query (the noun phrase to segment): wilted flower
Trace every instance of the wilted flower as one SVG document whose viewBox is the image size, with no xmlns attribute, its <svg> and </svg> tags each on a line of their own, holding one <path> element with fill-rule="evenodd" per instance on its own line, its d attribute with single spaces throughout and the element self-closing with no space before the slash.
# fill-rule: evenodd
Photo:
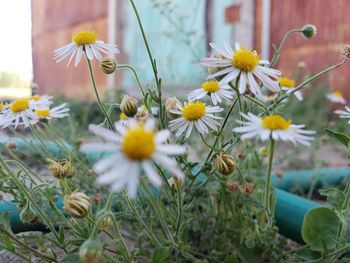
<svg viewBox="0 0 350 263">
<path fill-rule="evenodd" d="M 170 120 L 177 118 L 177 114 L 172 113 L 171 111 L 173 110 L 177 110 L 177 104 L 181 105 L 181 102 L 175 97 L 170 97 L 166 100 L 165 105 L 165 107 L 166 113 L 169 119 L 172 119 Z"/>
<path fill-rule="evenodd" d="M 213 166 L 215 169 L 215 170 L 224 175 L 228 175 L 232 173 L 235 170 L 236 164 L 233 156 L 223 151 L 222 151 L 214 158 L 213 162 Z"/>
<path fill-rule="evenodd" d="M 53 161 L 55 160 L 50 160 L 49 159 L 50 163 L 48 166 L 48 168 L 51 172 L 54 177 L 58 179 L 69 178 L 73 177 L 75 174 L 75 170 L 71 162 L 72 161 L 67 160 L 63 159 L 65 160 Z"/>
</svg>

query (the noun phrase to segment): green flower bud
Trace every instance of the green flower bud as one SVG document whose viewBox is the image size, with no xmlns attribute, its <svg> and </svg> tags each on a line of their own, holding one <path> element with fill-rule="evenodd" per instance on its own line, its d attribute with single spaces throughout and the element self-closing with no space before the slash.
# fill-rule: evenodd
<svg viewBox="0 0 350 263">
<path fill-rule="evenodd" d="M 316 26 L 315 26 L 311 24 L 308 24 L 304 26 L 303 27 L 301 30 L 302 36 L 307 39 L 310 39 L 316 35 L 317 31 L 317 30 Z"/>
<path fill-rule="evenodd" d="M 123 98 L 121 103 L 120 106 L 121 111 L 127 116 L 130 117 L 134 117 L 137 113 L 138 109 L 137 105 L 137 101 L 134 98 L 127 95 L 126 94 Z"/>
<path fill-rule="evenodd" d="M 114 58 L 106 57 L 102 59 L 99 65 L 100 68 L 103 73 L 107 74 L 111 74 L 115 72 L 117 68 L 117 64 Z"/>
<path fill-rule="evenodd" d="M 177 105 L 181 105 L 180 101 L 175 97 L 170 97 L 166 100 L 165 105 L 165 107 L 166 113 L 169 119 L 175 119 L 179 117 L 178 115 L 171 112 L 170 111 L 174 110 L 178 110 Z"/>
<path fill-rule="evenodd" d="M 106 209 L 102 209 L 96 214 L 96 218 L 97 224 L 99 230 L 105 230 L 112 226 L 113 226 L 113 220 L 111 217 L 111 211 Z M 110 215 L 107 215 L 108 214 Z"/>
<path fill-rule="evenodd" d="M 58 179 L 69 178 L 73 177 L 75 174 L 75 170 L 71 162 L 72 161 L 65 160 L 61 160 L 57 161 L 49 160 L 51 162 L 48 166 L 48 168 L 51 172 L 54 177 Z"/>
<path fill-rule="evenodd" d="M 20 218 L 23 223 L 33 224 L 37 222 L 38 218 L 38 217 L 35 211 L 30 207 L 29 203 L 27 203 L 23 210 L 22 210 L 20 214 Z"/>
<path fill-rule="evenodd" d="M 223 151 L 222 151 L 214 158 L 213 162 L 213 166 L 215 169 L 215 170 L 224 175 L 228 175 L 232 173 L 235 169 L 236 164 L 233 156 Z"/>
<path fill-rule="evenodd" d="M 103 248 L 101 243 L 98 237 L 91 237 L 85 241 L 81 246 L 79 251 L 79 255 L 82 262 L 83 263 L 97 263 L 101 257 Z"/>
<path fill-rule="evenodd" d="M 84 193 L 80 192 L 73 192 L 72 194 L 66 195 L 64 197 L 64 211 L 70 216 L 76 218 L 82 218 L 86 216 L 91 206 L 90 202 L 90 198 Z"/>
</svg>

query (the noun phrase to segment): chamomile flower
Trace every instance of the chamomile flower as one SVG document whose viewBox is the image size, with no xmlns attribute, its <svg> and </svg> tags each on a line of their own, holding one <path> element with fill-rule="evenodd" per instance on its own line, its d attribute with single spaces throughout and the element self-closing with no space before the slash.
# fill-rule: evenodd
<svg viewBox="0 0 350 263">
<path fill-rule="evenodd" d="M 18 99 L 4 106 L 3 113 L 2 117 L 0 121 L 0 124 L 3 128 L 11 126 L 14 126 L 15 128 L 19 125 L 24 125 L 24 127 L 28 127 L 29 125 L 34 123 L 37 121 L 37 117 L 35 113 L 34 114 L 34 109 L 33 104 L 34 100 L 33 100 L 29 98 L 25 99 Z"/>
<path fill-rule="evenodd" d="M 30 98 L 31 100 L 31 105 L 36 109 L 42 109 L 49 108 L 52 103 L 52 99 L 54 97 L 46 95 L 38 96 L 40 95 L 35 95 Z"/>
<path fill-rule="evenodd" d="M 127 126 L 128 122 L 128 118 L 122 111 L 119 115 L 119 124 L 120 122 L 123 126 Z"/>
<path fill-rule="evenodd" d="M 278 79 L 279 83 L 279 84 L 282 90 L 287 91 L 287 94 L 292 93 L 295 88 L 295 81 L 286 77 L 281 77 Z M 295 97 L 300 101 L 304 100 L 303 99 L 303 96 L 301 91 L 299 90 L 294 92 Z"/>
<path fill-rule="evenodd" d="M 192 131 L 194 125 L 199 133 L 204 134 L 209 132 L 207 126 L 216 131 L 218 130 L 219 123 L 214 119 L 221 119 L 223 118 L 212 115 L 215 113 L 221 112 L 224 110 L 217 106 L 206 106 L 204 102 L 198 101 L 193 102 L 187 102 L 184 106 L 177 104 L 177 110 L 170 110 L 170 112 L 182 116 L 169 122 L 169 127 L 172 132 L 177 130 L 176 135 L 178 137 L 182 135 L 186 130 L 186 138 L 188 138 Z"/>
<path fill-rule="evenodd" d="M 326 98 L 330 101 L 335 103 L 346 104 L 346 102 L 345 98 L 344 98 L 342 93 L 339 91 L 333 91 L 335 92 L 328 93 L 326 96 Z"/>
<path fill-rule="evenodd" d="M 249 85 L 250 90 L 256 97 L 262 98 L 260 87 L 256 79 L 260 80 L 268 89 L 274 92 L 281 91 L 277 80 L 281 73 L 277 70 L 262 66 L 270 63 L 264 60 L 260 60 L 260 56 L 254 51 L 242 48 L 239 43 L 236 43 L 234 51 L 227 43 L 224 43 L 226 49 L 222 49 L 212 42 L 210 45 L 220 55 L 217 57 L 205 58 L 201 60 L 201 65 L 208 68 L 224 68 L 217 72 L 208 76 L 207 79 L 213 79 L 219 77 L 224 77 L 220 80 L 220 84 L 226 84 L 232 82 L 234 85 L 236 80 L 239 77 L 238 89 L 241 95 L 245 93 L 247 85 Z"/>
<path fill-rule="evenodd" d="M 350 119 L 350 108 L 347 106 L 345 106 L 345 110 L 336 110 L 335 113 L 341 116 L 338 117 L 343 118 Z M 350 123 L 350 120 L 347 122 Z"/>
<path fill-rule="evenodd" d="M 310 135 L 316 134 L 314 131 L 306 130 L 303 129 L 305 125 L 298 125 L 292 124 L 292 121 L 284 119 L 281 115 L 270 115 L 263 118 L 258 117 L 251 113 L 246 114 L 242 113 L 240 114 L 247 120 L 246 122 L 236 121 L 243 126 L 234 128 L 232 132 L 242 133 L 241 138 L 243 140 L 258 137 L 262 140 L 265 141 L 271 138 L 275 140 L 290 141 L 294 144 L 298 144 L 297 143 L 308 146 L 313 139 Z"/>
<path fill-rule="evenodd" d="M 101 160 L 94 165 L 93 169 L 98 174 L 97 183 L 110 186 L 111 191 L 118 192 L 126 185 L 128 193 L 131 197 L 135 197 L 140 175 L 142 170 L 153 185 L 160 186 L 162 182 L 161 178 L 153 167 L 152 161 L 163 167 L 180 179 L 184 179 L 184 175 L 177 166 L 176 161 L 168 156 L 184 154 L 186 150 L 184 146 L 168 144 L 166 142 L 170 135 L 169 130 L 164 130 L 157 132 L 155 130 L 155 122 L 151 119 L 144 124 L 131 119 L 126 127 L 119 123 L 115 123 L 117 134 L 103 127 L 92 125 L 89 126 L 90 131 L 103 138 L 109 142 L 105 143 L 91 143 L 83 145 L 81 151 L 116 151 L 116 152 Z"/>
<path fill-rule="evenodd" d="M 48 108 L 44 109 L 45 108 L 41 108 L 35 109 L 35 114 L 37 115 L 38 119 L 45 119 L 49 120 L 53 118 L 61 118 L 65 117 L 69 115 L 69 110 L 71 110 L 67 107 L 67 103 L 64 103 L 60 105 L 52 108 L 53 109 Z"/>
<path fill-rule="evenodd" d="M 234 96 L 234 92 L 231 87 L 227 84 L 221 84 L 214 80 L 210 80 L 212 81 L 207 81 L 203 83 L 201 88 L 199 89 L 194 90 L 188 94 L 187 98 L 190 102 L 191 101 L 199 100 L 203 98 L 207 95 L 210 96 L 211 99 L 214 105 L 217 105 L 218 102 L 221 103 L 222 99 L 229 100 L 233 98 Z"/>
<path fill-rule="evenodd" d="M 104 43 L 103 41 L 97 40 L 99 35 L 94 31 L 80 31 L 72 34 L 72 42 L 64 47 L 59 48 L 54 51 L 55 55 L 54 58 L 57 63 L 65 59 L 69 56 L 69 60 L 67 65 L 68 67 L 74 57 L 76 58 L 74 64 L 76 67 L 79 63 L 84 52 L 85 52 L 89 60 L 93 60 L 94 56 L 97 60 L 101 60 L 102 58 L 101 52 L 108 54 L 118 54 L 119 51 L 116 45 Z"/>
</svg>

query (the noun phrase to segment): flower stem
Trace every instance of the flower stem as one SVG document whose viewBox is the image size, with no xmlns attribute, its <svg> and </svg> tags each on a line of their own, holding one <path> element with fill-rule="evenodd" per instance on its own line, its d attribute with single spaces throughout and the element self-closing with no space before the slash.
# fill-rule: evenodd
<svg viewBox="0 0 350 263">
<path fill-rule="evenodd" d="M 274 153 L 275 143 L 274 139 L 270 138 L 269 156 L 268 171 L 266 179 L 265 187 L 264 204 L 265 209 L 267 209 L 268 214 L 271 218 L 273 215 L 271 215 L 270 198 L 271 179 L 272 172 L 273 160 Z"/>
<path fill-rule="evenodd" d="M 88 64 L 89 71 L 92 83 L 96 98 L 97 98 L 99 105 L 102 111 L 105 116 L 110 127 L 114 132 L 115 130 L 115 128 L 104 106 L 100 98 L 97 88 L 93 72 L 91 62 L 88 58 L 86 53 L 84 51 L 86 59 L 86 60 Z"/>
<path fill-rule="evenodd" d="M 127 64 L 121 64 L 116 67 L 119 69 L 125 69 L 125 68 L 130 70 L 133 74 L 137 83 L 139 89 L 142 94 L 143 97 L 145 97 L 145 93 L 143 89 L 138 76 L 134 68 L 131 66 Z"/>
</svg>

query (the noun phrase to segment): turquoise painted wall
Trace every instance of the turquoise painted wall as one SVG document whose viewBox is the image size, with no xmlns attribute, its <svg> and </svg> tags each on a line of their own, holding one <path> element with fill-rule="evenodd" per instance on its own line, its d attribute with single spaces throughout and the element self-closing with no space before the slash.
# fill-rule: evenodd
<svg viewBox="0 0 350 263">
<path fill-rule="evenodd" d="M 206 71 L 198 65 L 200 58 L 206 57 L 204 31 L 204 0 L 136 0 L 135 2 L 139 11 L 149 42 L 153 54 L 157 61 L 159 71 L 165 88 L 173 86 L 185 86 L 200 85 L 206 75 Z M 143 82 L 152 84 L 153 74 L 141 36 L 135 16 L 130 6 L 126 5 L 126 26 L 124 42 L 124 50 L 128 55 L 130 63 L 139 73 Z M 224 24 L 224 9 L 235 1 L 231 0 L 216 0 L 214 3 L 214 10 L 213 41 L 222 44 L 224 41 L 235 42 L 231 40 L 233 25 Z M 124 86 L 135 85 L 132 76 L 126 76 Z"/>
</svg>

